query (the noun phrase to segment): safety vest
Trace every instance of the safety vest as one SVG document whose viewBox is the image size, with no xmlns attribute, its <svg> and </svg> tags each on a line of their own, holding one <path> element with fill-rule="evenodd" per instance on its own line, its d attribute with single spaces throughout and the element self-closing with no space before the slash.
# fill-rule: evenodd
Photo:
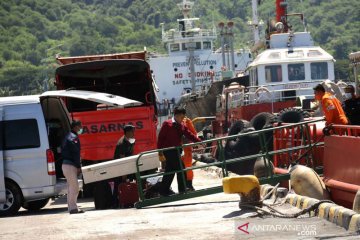
<svg viewBox="0 0 360 240">
<path fill-rule="evenodd" d="M 345 114 L 340 102 L 333 94 L 326 92 L 322 98 L 321 104 L 325 115 L 326 121 L 326 125 L 328 125 L 332 123 L 334 124 L 338 124 L 347 125 L 348 121 Z"/>
</svg>

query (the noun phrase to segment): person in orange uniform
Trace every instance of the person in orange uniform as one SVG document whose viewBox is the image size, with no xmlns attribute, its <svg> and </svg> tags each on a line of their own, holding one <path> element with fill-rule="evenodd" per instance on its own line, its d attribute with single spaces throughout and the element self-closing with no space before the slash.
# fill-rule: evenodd
<svg viewBox="0 0 360 240">
<path fill-rule="evenodd" d="M 339 124 L 346 125 L 348 124 L 348 120 L 345 114 L 340 102 L 333 94 L 326 92 L 325 93 L 325 89 L 322 84 L 318 84 L 317 86 L 312 89 L 314 89 L 315 99 L 316 100 L 320 101 L 325 117 L 326 122 L 326 126 L 327 126 L 331 124 Z"/>
<path fill-rule="evenodd" d="M 185 168 L 192 167 L 192 154 L 193 148 L 190 146 L 186 147 L 184 147 L 184 155 L 182 156 L 182 160 L 184 164 Z M 194 175 L 192 170 L 188 170 L 186 173 L 186 177 L 187 179 L 186 184 L 187 188 L 188 188 L 193 191 L 195 190 L 192 183 Z M 198 135 L 197 134 L 196 130 L 192 122 L 192 120 L 186 117 L 185 117 L 183 121 L 184 124 L 194 135 Z M 184 139 L 183 144 L 187 143 L 186 139 Z"/>
</svg>

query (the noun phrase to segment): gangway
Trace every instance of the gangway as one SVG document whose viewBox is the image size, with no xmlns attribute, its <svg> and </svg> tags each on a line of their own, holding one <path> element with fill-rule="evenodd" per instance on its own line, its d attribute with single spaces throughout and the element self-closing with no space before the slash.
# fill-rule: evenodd
<svg viewBox="0 0 360 240">
<path fill-rule="evenodd" d="M 323 117 L 299 123 L 291 124 L 284 124 L 256 131 L 247 132 L 231 136 L 221 137 L 197 143 L 185 144 L 181 146 L 154 150 L 141 153 L 137 159 L 136 164 L 137 171 L 136 176 L 137 182 L 141 183 L 149 178 L 164 176 L 165 174 L 178 173 L 182 174 L 185 187 L 185 175 L 187 170 L 195 170 L 214 166 L 220 168 L 222 172 L 222 177 L 229 176 L 228 165 L 242 161 L 247 161 L 256 159 L 260 157 L 264 158 L 264 164 L 267 171 L 266 177 L 259 178 L 260 184 L 269 184 L 274 185 L 280 182 L 290 180 L 290 175 L 286 168 L 295 162 L 306 165 L 313 168 L 317 172 L 321 174 L 322 172 L 321 160 L 314 161 L 314 157 L 320 157 L 323 150 L 324 142 L 316 138 L 316 133 L 320 128 L 315 127 L 318 125 L 323 126 Z M 177 149 L 179 155 L 183 147 L 191 146 L 194 147 L 207 144 L 206 145 L 217 146 L 218 156 L 217 162 L 204 164 L 200 166 L 194 166 L 167 173 L 163 172 L 159 172 L 154 174 L 142 175 L 140 169 L 142 156 L 162 151 L 173 149 Z M 192 198 L 219 193 L 223 191 L 222 185 L 210 187 L 193 191 L 189 191 L 181 194 L 176 194 L 168 196 L 163 196 L 151 198 L 146 198 L 142 184 L 138 184 L 139 200 L 135 205 L 136 208 L 140 208 Z M 250 135 L 257 138 L 260 145 L 260 153 L 225 160 L 225 144 L 227 140 L 242 138 Z M 276 160 L 281 160 L 283 168 L 279 171 L 274 170 L 268 166 L 267 159 L 273 162 Z"/>
</svg>

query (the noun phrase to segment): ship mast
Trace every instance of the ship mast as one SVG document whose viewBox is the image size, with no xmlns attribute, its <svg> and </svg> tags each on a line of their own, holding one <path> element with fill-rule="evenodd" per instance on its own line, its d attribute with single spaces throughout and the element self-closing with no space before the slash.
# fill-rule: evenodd
<svg viewBox="0 0 360 240">
<path fill-rule="evenodd" d="M 252 0 L 252 20 L 247 22 L 249 23 L 248 24 L 251 28 L 253 35 L 253 39 L 254 43 L 252 49 L 251 47 L 251 52 L 255 54 L 256 53 L 257 53 L 259 49 L 263 48 L 265 46 L 264 42 L 260 40 L 260 36 L 259 31 L 264 22 L 260 21 L 259 23 L 258 16 L 258 10 L 257 12 L 258 4 L 258 0 Z"/>
<path fill-rule="evenodd" d="M 189 52 L 189 65 L 191 80 L 191 84 L 192 94 L 194 95 L 196 94 L 195 77 L 195 58 L 194 54 L 195 48 L 195 43 L 193 42 L 188 42 L 187 44 L 187 48 Z M 186 31 L 189 27 L 187 25 L 191 24 L 190 18 L 190 14 L 194 3 L 186 0 L 182 0 L 184 1 L 181 3 L 177 4 L 183 15 L 183 19 L 182 22 L 184 23 L 182 31 Z M 186 34 L 186 32 L 183 33 Z"/>
</svg>

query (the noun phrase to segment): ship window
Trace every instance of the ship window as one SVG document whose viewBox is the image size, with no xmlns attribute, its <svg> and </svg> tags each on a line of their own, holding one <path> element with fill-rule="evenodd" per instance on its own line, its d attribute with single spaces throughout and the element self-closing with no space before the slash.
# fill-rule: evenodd
<svg viewBox="0 0 360 240">
<path fill-rule="evenodd" d="M 201 42 L 196 42 L 195 50 L 196 49 L 201 49 Z"/>
<path fill-rule="evenodd" d="M 211 49 L 211 42 L 209 41 L 204 41 L 203 44 L 203 49 Z"/>
<path fill-rule="evenodd" d="M 187 44 L 183 43 L 182 44 L 182 49 L 183 51 L 188 49 Z"/>
<path fill-rule="evenodd" d="M 304 57 L 304 52 L 301 50 L 297 50 L 295 51 L 288 51 L 287 53 L 287 57 L 290 58 L 299 58 Z"/>
<path fill-rule="evenodd" d="M 280 56 L 280 52 L 274 52 L 270 54 L 269 57 L 271 59 L 280 59 L 281 55 Z"/>
<path fill-rule="evenodd" d="M 320 51 L 316 50 L 310 50 L 307 55 L 309 56 L 307 57 L 315 57 L 323 55 Z"/>
<path fill-rule="evenodd" d="M 180 48 L 179 44 L 171 44 L 170 46 L 170 50 L 171 52 L 175 52 L 180 50 Z"/>
<path fill-rule="evenodd" d="M 265 74 L 266 82 L 281 82 L 282 80 L 282 70 L 281 65 L 273 65 L 269 66 L 265 66 Z"/>
<path fill-rule="evenodd" d="M 328 64 L 325 62 L 319 62 L 315 63 L 311 63 L 310 65 L 311 69 L 311 79 L 328 79 Z"/>
<path fill-rule="evenodd" d="M 251 68 L 250 75 L 250 84 L 253 86 L 257 86 L 258 84 L 258 79 L 257 68 L 253 68 L 252 70 Z"/>
<path fill-rule="evenodd" d="M 302 64 L 288 64 L 288 77 L 290 81 L 303 80 L 305 79 L 305 75 L 304 64 L 300 63 Z"/>
</svg>

